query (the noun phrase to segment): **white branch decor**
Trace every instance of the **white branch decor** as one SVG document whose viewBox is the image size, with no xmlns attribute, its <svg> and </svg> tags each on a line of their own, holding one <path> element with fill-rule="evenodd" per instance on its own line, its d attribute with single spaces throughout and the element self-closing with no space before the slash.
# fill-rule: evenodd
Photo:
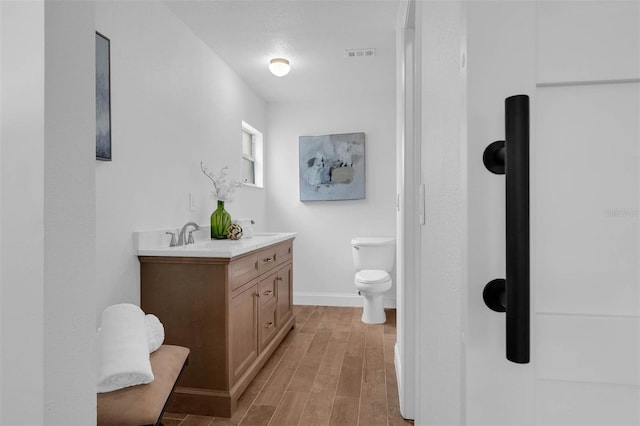
<svg viewBox="0 0 640 426">
<path fill-rule="evenodd" d="M 235 189 L 242 186 L 242 182 L 237 180 L 230 180 L 227 178 L 229 166 L 228 165 L 222 168 L 219 172 L 215 173 L 210 172 L 203 162 L 200 163 L 202 172 L 212 181 L 214 189 L 211 193 L 212 198 L 225 202 L 232 202 L 232 195 Z"/>
</svg>

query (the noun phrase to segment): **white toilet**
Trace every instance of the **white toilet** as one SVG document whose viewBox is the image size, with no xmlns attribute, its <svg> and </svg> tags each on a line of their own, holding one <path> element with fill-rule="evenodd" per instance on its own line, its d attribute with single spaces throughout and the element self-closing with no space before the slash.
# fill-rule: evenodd
<svg viewBox="0 0 640 426">
<path fill-rule="evenodd" d="M 356 269 L 354 284 L 363 298 L 363 309 L 362 322 L 369 324 L 379 324 L 387 322 L 383 304 L 383 296 L 392 287 L 392 281 L 389 273 L 393 269 L 395 257 L 395 239 L 391 237 L 358 237 L 351 240 L 354 265 Z"/>
</svg>

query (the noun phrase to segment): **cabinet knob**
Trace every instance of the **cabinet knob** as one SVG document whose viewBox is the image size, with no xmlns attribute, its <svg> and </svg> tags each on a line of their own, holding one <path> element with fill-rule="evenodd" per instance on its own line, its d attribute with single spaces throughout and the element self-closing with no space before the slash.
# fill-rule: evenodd
<svg viewBox="0 0 640 426">
<path fill-rule="evenodd" d="M 263 262 L 266 263 L 270 262 L 274 260 L 274 257 L 268 257 L 270 258 L 265 258 L 264 257 Z"/>
<path fill-rule="evenodd" d="M 265 324 L 265 328 L 269 328 L 273 327 L 274 323 L 273 325 L 273 322 L 268 322 Z"/>
<path fill-rule="evenodd" d="M 278 276 L 277 278 L 276 276 L 276 280 L 278 281 L 282 281 L 283 279 L 283 278 Z"/>
<path fill-rule="evenodd" d="M 267 289 L 264 293 L 264 295 L 269 295 L 274 291 L 270 289 L 268 291 Z"/>
</svg>

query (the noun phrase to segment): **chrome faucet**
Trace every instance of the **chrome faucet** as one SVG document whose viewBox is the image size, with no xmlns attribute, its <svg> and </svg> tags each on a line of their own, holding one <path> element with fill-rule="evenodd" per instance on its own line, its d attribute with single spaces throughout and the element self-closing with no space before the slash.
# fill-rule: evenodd
<svg viewBox="0 0 640 426">
<path fill-rule="evenodd" d="M 188 240 L 185 240 L 185 234 L 186 230 L 189 226 L 193 226 L 194 227 L 196 231 L 200 229 L 199 225 L 193 222 L 187 222 L 182 228 L 180 231 L 178 238 L 177 246 L 180 246 L 194 243 L 193 237 L 192 234 L 193 230 L 189 232 L 189 235 Z"/>
</svg>

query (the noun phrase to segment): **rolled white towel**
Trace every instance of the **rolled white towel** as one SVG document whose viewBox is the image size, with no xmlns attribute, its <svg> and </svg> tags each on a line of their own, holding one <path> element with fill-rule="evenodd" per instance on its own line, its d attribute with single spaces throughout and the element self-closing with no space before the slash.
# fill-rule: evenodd
<svg viewBox="0 0 640 426">
<path fill-rule="evenodd" d="M 145 313 L 138 307 L 131 304 L 120 304 L 107 307 L 102 314 L 102 325 L 98 335 L 98 344 L 99 360 L 97 389 L 98 393 L 109 392 L 126 387 L 153 382 L 154 378 L 149 359 L 149 348 L 145 323 Z"/>
<path fill-rule="evenodd" d="M 165 336 L 164 330 L 164 326 L 156 316 L 152 314 L 147 314 L 145 317 L 145 324 L 146 328 L 147 338 L 149 349 L 149 353 L 156 351 L 162 344 L 164 340 Z"/>
</svg>

